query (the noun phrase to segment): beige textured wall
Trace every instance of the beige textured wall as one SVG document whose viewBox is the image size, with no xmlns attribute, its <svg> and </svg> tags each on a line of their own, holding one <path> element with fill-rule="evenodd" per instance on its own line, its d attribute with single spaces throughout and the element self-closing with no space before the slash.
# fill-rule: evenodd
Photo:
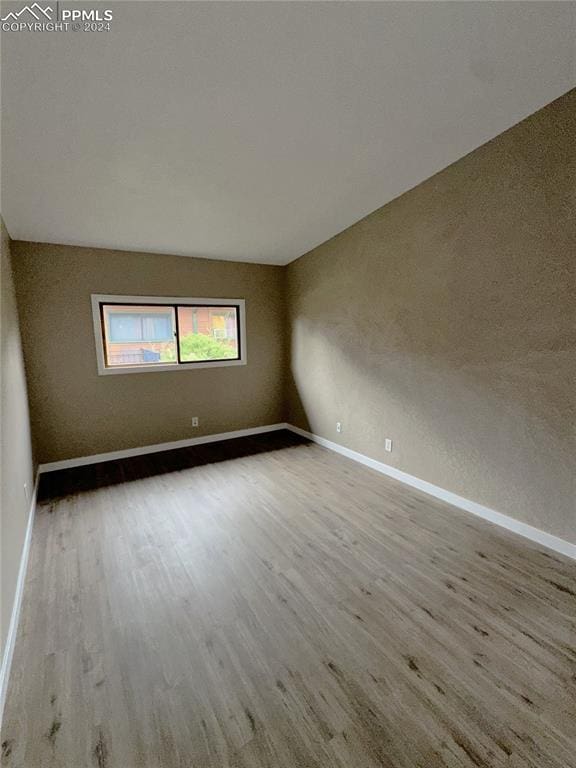
<svg viewBox="0 0 576 768">
<path fill-rule="evenodd" d="M 34 243 L 14 242 L 12 248 L 28 374 L 31 413 L 39 463 L 52 461 L 274 423 L 283 420 L 283 372 L 284 316 L 283 272 L 280 267 Z M 92 293 L 246 299 L 248 365 L 244 366 L 106 376 L 98 376 L 90 299 Z M 191 416 L 200 418 L 200 429 L 191 429 Z"/>
<path fill-rule="evenodd" d="M 576 543 L 576 90 L 541 111 L 288 266 L 288 301 L 291 368 L 289 421 L 304 428 Z M 384 452 L 384 437 L 394 439 L 393 453 Z M 336 420 L 343 421 L 343 434 L 336 434 Z"/>
<path fill-rule="evenodd" d="M 0 279 L 1 286 L 0 309 L 0 520 L 0 574 L 1 578 L 0 599 L 1 603 L 0 618 L 1 648 L 3 652 L 13 606 L 20 561 L 26 530 L 34 481 L 34 472 L 25 376 L 10 259 L 10 241 L 3 222 L 0 217 L 1 241 L 1 256 Z M 24 489 L 24 483 L 27 487 L 28 499 Z"/>
</svg>

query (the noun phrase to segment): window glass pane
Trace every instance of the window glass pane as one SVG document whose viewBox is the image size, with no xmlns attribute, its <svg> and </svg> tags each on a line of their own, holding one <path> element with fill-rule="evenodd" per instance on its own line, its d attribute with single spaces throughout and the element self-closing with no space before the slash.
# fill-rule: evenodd
<svg viewBox="0 0 576 768">
<path fill-rule="evenodd" d="M 178 319 L 180 342 L 180 354 L 182 362 L 234 359 L 239 359 L 238 328 L 238 308 L 234 306 L 202 306 L 186 307 L 180 306 L 178 310 Z"/>
<path fill-rule="evenodd" d="M 175 321 L 173 308 L 164 306 L 115 305 L 102 305 L 102 314 L 106 359 L 106 363 L 109 367 L 176 363 Z"/>
<path fill-rule="evenodd" d="M 138 341 L 140 337 L 140 324 L 136 315 L 130 315 L 112 314 L 109 319 L 110 335 L 110 341 Z"/>
</svg>

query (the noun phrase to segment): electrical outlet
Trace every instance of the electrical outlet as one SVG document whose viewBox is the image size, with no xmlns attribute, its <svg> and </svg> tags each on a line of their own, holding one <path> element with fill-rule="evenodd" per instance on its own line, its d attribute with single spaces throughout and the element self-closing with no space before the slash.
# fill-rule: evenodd
<svg viewBox="0 0 576 768">
<path fill-rule="evenodd" d="M 339 433 L 343 432 L 342 431 L 342 424 L 341 422 L 337 422 L 336 425 L 336 431 Z"/>
<path fill-rule="evenodd" d="M 392 440 L 388 438 L 386 438 L 385 441 L 385 450 L 388 452 L 392 452 Z"/>
<path fill-rule="evenodd" d="M 199 418 L 197 417 L 192 417 L 192 426 L 193 428 L 197 428 L 199 425 Z"/>
</svg>

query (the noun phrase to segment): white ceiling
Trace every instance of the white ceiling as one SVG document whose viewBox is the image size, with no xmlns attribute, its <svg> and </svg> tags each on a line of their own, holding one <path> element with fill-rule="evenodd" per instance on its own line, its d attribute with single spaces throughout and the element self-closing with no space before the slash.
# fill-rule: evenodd
<svg viewBox="0 0 576 768">
<path fill-rule="evenodd" d="M 115 10 L 111 33 L 2 33 L 3 181 L 2 213 L 12 238 L 280 264 L 293 260 L 543 106 L 576 85 L 576 4 L 567 2 L 455 3 L 212 2 L 126 3 L 102 4 Z"/>
</svg>

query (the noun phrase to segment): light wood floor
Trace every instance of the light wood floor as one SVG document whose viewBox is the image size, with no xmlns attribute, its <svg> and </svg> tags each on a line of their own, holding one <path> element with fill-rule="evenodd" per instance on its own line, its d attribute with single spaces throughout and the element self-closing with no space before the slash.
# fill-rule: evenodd
<svg viewBox="0 0 576 768">
<path fill-rule="evenodd" d="M 2 765 L 21 768 L 372 768 L 475 768 L 566 768 L 576 766 L 576 565 L 321 448 L 284 433 L 48 475 L 36 520 L 31 558 L 2 735 Z"/>
</svg>

